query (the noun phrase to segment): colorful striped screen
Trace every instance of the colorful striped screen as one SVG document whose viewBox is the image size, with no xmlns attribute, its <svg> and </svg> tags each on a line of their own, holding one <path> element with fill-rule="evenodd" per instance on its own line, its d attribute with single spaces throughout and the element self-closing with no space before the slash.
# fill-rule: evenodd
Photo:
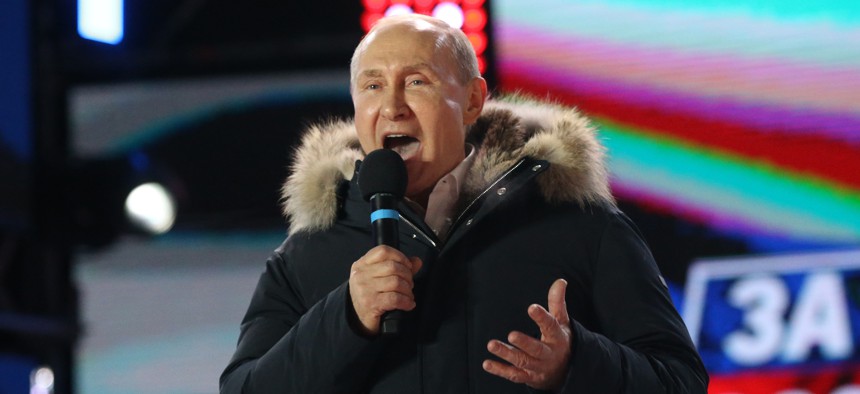
<svg viewBox="0 0 860 394">
<path fill-rule="evenodd" d="M 788 0 L 590 0 L 497 0 L 492 3 L 498 75 L 501 91 L 521 91 L 542 97 L 546 95 L 576 106 L 596 119 L 609 150 L 614 189 L 619 196 L 705 224 L 718 231 L 747 239 L 753 251 L 773 251 L 860 243 L 860 1 L 815 2 Z"/>
</svg>

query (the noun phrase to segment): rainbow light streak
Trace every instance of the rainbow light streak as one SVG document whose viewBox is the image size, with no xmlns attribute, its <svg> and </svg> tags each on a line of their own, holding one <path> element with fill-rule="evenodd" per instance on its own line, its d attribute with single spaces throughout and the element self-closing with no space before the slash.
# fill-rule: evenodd
<svg viewBox="0 0 860 394">
<path fill-rule="evenodd" d="M 596 1 L 584 0 L 577 3 L 584 4 L 610 4 L 618 6 L 634 6 L 662 12 L 680 10 L 715 13 L 728 12 L 753 15 L 759 17 L 766 17 L 777 18 L 784 21 L 823 21 L 831 23 L 855 25 L 860 23 L 860 3 L 852 0 L 813 2 L 806 0 L 756 0 L 752 6 L 750 0 L 610 0 Z"/>
<path fill-rule="evenodd" d="M 856 131 L 860 129 L 860 116 L 830 116 L 825 112 L 748 103 L 729 98 L 711 99 L 691 94 L 624 84 L 601 78 L 593 78 L 517 61 L 500 62 L 510 72 L 502 78 L 506 85 L 523 86 L 530 92 L 545 92 L 564 101 L 576 104 L 591 115 L 604 117 L 650 130 L 664 135 L 771 162 L 776 165 L 806 173 L 812 173 L 850 188 L 860 188 L 860 140 Z"/>
<path fill-rule="evenodd" d="M 860 238 L 860 194 L 849 194 L 814 179 L 804 179 L 794 174 L 781 172 L 777 169 L 682 143 L 675 140 L 653 138 L 616 124 L 599 120 L 601 135 L 610 152 L 624 152 L 611 156 L 610 167 L 616 181 L 623 183 L 628 189 L 639 190 L 649 195 L 661 197 L 678 205 L 677 210 L 689 212 L 714 212 L 711 222 L 727 228 L 745 227 L 751 231 L 782 232 L 791 237 L 848 241 Z"/>
<path fill-rule="evenodd" d="M 637 45 L 616 43 L 594 39 L 581 39 L 548 34 L 526 28 L 502 27 L 497 30 L 497 38 L 500 42 L 500 50 L 513 55 L 504 61 L 519 59 L 541 59 L 534 64 L 565 73 L 587 75 L 594 78 L 611 78 L 617 83 L 646 85 L 652 88 L 669 89 L 681 92 L 691 92 L 712 97 L 732 97 L 742 100 L 750 100 L 778 105 L 800 105 L 814 109 L 835 111 L 858 112 L 857 100 L 860 100 L 860 62 L 853 68 L 845 66 L 815 66 L 778 59 L 741 59 L 725 54 L 690 54 L 668 49 L 643 48 Z"/>
<path fill-rule="evenodd" d="M 494 12 L 499 26 L 515 26 L 530 27 L 563 37 L 583 39 L 594 39 L 631 44 L 650 49 L 671 49 L 682 53 L 730 55 L 740 58 L 769 58 L 806 64 L 857 67 L 860 63 L 860 29 L 855 25 L 845 26 L 826 21 L 813 20 L 788 23 L 774 15 L 762 18 L 753 16 L 745 12 L 733 12 L 729 10 L 699 11 L 693 9 L 666 9 L 624 6 L 607 2 L 568 2 L 556 0 L 537 0 L 526 2 L 508 0 L 493 2 Z M 860 20 L 859 9 L 851 19 Z"/>
<path fill-rule="evenodd" d="M 547 95 L 575 106 L 597 120 L 610 152 L 615 192 L 659 209 L 667 210 L 722 231 L 740 235 L 753 242 L 786 242 L 782 245 L 857 243 L 860 239 L 860 2 L 815 3 L 767 0 L 753 4 L 739 0 L 589 0 L 570 2 L 555 0 L 518 1 L 502 0 L 493 2 L 499 79 L 504 91 L 521 91 L 542 97 Z"/>
</svg>

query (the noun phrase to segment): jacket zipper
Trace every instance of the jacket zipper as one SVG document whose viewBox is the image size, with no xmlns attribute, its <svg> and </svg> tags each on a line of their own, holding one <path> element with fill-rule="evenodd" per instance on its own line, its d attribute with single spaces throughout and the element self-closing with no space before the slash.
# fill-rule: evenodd
<svg viewBox="0 0 860 394">
<path fill-rule="evenodd" d="M 471 209 L 477 201 L 481 200 L 484 196 L 488 192 L 492 189 L 499 183 L 525 162 L 525 159 L 521 159 L 521 160 L 498 178 L 491 184 L 487 188 L 474 199 L 470 202 L 468 206 L 462 212 L 455 221 L 448 232 L 452 232 L 455 227 L 459 224 L 461 220 Z"/>
<path fill-rule="evenodd" d="M 432 246 L 438 250 L 438 247 L 436 243 L 424 232 L 417 226 L 402 215 L 399 215 L 400 219 L 410 225 L 414 231 L 422 235 Z"/>
</svg>

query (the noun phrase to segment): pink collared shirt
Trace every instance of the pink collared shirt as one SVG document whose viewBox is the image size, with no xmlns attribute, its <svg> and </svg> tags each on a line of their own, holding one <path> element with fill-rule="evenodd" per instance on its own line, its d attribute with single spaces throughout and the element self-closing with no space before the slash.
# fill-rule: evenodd
<svg viewBox="0 0 860 394">
<path fill-rule="evenodd" d="M 467 171 L 470 169 L 475 160 L 475 148 L 471 145 L 467 143 L 466 148 L 468 151 L 466 158 L 451 171 L 440 179 L 434 187 L 429 196 L 425 216 L 425 222 L 441 240 L 445 240 L 453 223 L 455 212 L 454 212 Z"/>
</svg>

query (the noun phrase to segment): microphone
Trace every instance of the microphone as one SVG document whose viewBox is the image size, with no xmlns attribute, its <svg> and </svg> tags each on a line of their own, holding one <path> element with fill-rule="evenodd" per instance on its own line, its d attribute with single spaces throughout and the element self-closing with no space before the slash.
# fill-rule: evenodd
<svg viewBox="0 0 860 394">
<path fill-rule="evenodd" d="M 370 216 L 374 245 L 386 245 L 399 250 L 399 239 L 398 232 L 399 214 L 396 208 L 398 202 L 404 196 L 408 181 L 408 177 L 405 165 L 399 154 L 391 150 L 385 149 L 379 149 L 369 153 L 362 162 L 358 177 L 358 185 L 363 198 L 371 203 L 372 212 Z M 397 334 L 399 330 L 399 323 L 404 311 L 398 310 L 385 312 L 381 319 L 381 333 L 386 334 Z"/>
</svg>

